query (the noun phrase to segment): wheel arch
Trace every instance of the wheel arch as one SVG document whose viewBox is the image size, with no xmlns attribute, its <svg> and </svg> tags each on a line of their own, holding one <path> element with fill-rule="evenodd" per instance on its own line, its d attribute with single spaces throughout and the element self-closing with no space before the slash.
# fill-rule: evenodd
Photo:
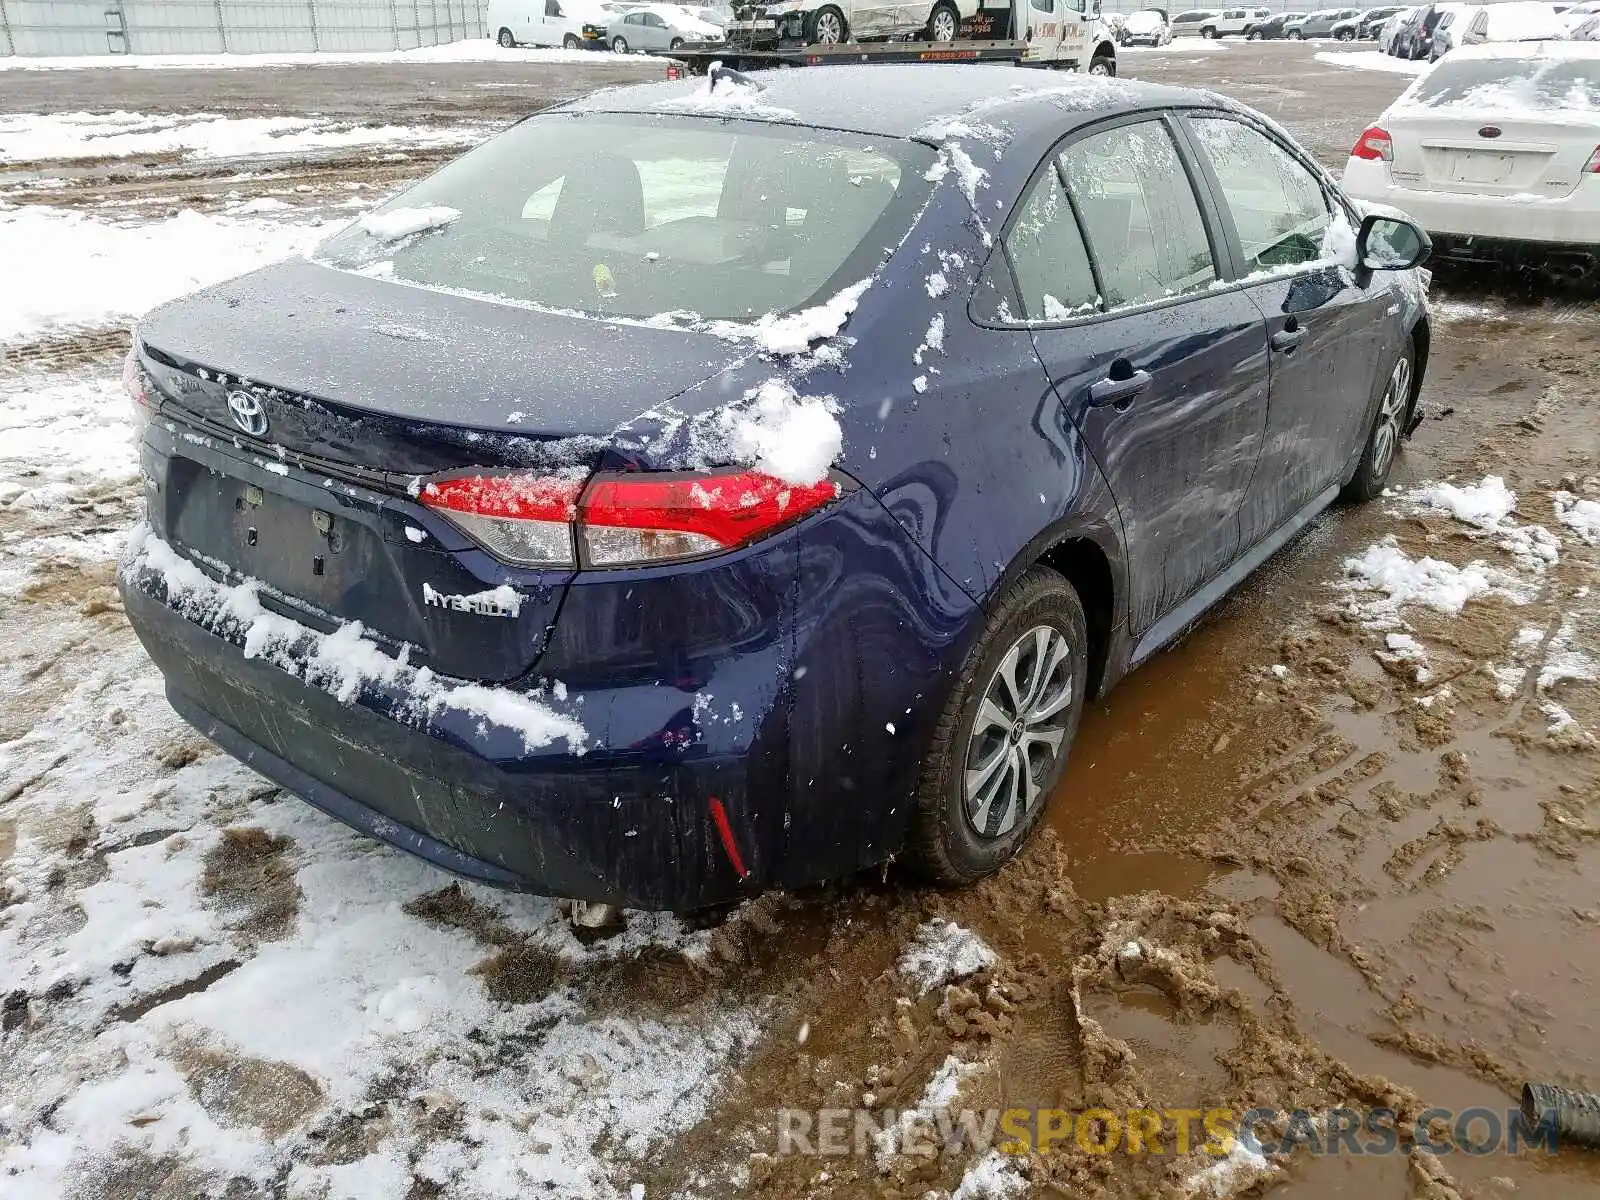
<svg viewBox="0 0 1600 1200">
<path fill-rule="evenodd" d="M 1064 577 L 1075 588 L 1084 609 L 1090 639 L 1087 696 L 1101 698 L 1125 673 L 1129 641 L 1126 623 L 1127 568 L 1119 532 L 1113 525 L 1115 518 L 1053 528 L 1036 537 L 1018 553 L 990 590 L 982 605 L 986 611 L 1032 567 L 1042 566 Z"/>
<path fill-rule="evenodd" d="M 1112 59 L 1115 63 L 1116 55 L 1116 48 L 1113 42 L 1109 40 L 1103 40 L 1097 45 L 1092 54 L 1091 58 L 1105 57 Z"/>
</svg>

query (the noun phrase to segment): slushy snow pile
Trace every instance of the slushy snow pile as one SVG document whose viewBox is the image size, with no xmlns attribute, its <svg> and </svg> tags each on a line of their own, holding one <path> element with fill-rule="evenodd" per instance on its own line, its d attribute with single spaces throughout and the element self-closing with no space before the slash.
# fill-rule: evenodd
<svg viewBox="0 0 1600 1200">
<path fill-rule="evenodd" d="M 1359 603 L 1358 612 L 1364 622 L 1378 627 L 1400 624 L 1400 609 L 1407 605 L 1425 606 L 1449 615 L 1458 615 L 1471 599 L 1491 595 L 1501 596 L 1515 603 L 1527 603 L 1532 591 L 1515 576 L 1476 560 L 1462 567 L 1430 557 L 1414 559 L 1398 546 L 1395 536 L 1391 535 L 1344 563 L 1346 577 L 1339 585 L 1345 589 L 1381 593 L 1380 598 Z"/>
<path fill-rule="evenodd" d="M 374 239 L 383 242 L 395 242 L 425 231 L 448 226 L 461 217 L 460 210 L 446 206 L 405 207 L 364 214 L 357 219 L 357 226 Z"/>
<path fill-rule="evenodd" d="M 0 203 L 0 256 L 9 278 L 26 279 L 29 286 L 0 288 L 0 344 L 23 342 L 51 332 L 126 323 L 158 304 L 306 250 L 325 234 L 321 224 L 284 223 L 270 219 L 207 215 L 188 209 L 169 219 L 143 224 L 120 224 L 75 211 L 43 206 L 8 207 Z"/>
<path fill-rule="evenodd" d="M 0 163 L 168 155 L 198 160 L 287 154 L 377 146 L 439 147 L 472 145 L 490 135 L 490 126 L 349 126 L 328 120 L 291 117 L 238 118 L 212 114 L 149 114 L 119 111 L 0 115 Z"/>
<path fill-rule="evenodd" d="M 1014 1157 L 991 1150 L 968 1169 L 950 1200 L 1013 1200 L 1026 1194 L 1029 1183 L 1022 1175 Z"/>
<path fill-rule="evenodd" d="M 1495 545 L 1511 554 L 1523 568 L 1539 572 L 1559 560 L 1560 540 L 1547 529 L 1537 524 L 1518 524 L 1510 515 L 1516 511 L 1517 498 L 1500 476 L 1487 476 L 1477 484 L 1460 486 L 1447 482 L 1428 484 L 1406 493 L 1405 498 L 1419 509 L 1446 513 L 1455 520 L 1484 534 Z"/>
<path fill-rule="evenodd" d="M 1569 492 L 1559 490 L 1553 498 L 1558 521 L 1573 531 L 1575 535 L 1587 545 L 1600 547 L 1600 500 L 1580 498 Z"/>
<path fill-rule="evenodd" d="M 805 487 L 822 482 L 842 450 L 842 433 L 831 397 L 799 396 L 793 387 L 781 378 L 765 382 L 747 396 L 744 404 L 720 411 L 728 456 L 787 483 Z"/>
<path fill-rule="evenodd" d="M 971 975 L 992 965 L 998 960 L 995 952 L 973 931 L 943 918 L 935 918 L 920 927 L 913 941 L 899 960 L 898 970 L 916 984 L 919 996 L 950 981 Z"/>
</svg>

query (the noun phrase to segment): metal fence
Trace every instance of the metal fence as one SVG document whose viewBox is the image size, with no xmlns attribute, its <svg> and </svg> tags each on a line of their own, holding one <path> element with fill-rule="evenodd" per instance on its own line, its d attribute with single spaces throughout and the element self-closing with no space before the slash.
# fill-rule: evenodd
<svg viewBox="0 0 1600 1200">
<path fill-rule="evenodd" d="M 0 0 L 0 54 L 39 56 L 113 54 L 234 53 L 404 50 L 484 35 L 487 0 Z"/>
</svg>

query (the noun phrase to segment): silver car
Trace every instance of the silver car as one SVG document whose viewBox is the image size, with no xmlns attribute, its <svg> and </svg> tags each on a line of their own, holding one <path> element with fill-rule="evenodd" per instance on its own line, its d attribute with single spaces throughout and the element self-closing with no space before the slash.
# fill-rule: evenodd
<svg viewBox="0 0 1600 1200">
<path fill-rule="evenodd" d="M 655 4 L 631 9 L 618 18 L 608 21 L 607 32 L 612 50 L 620 54 L 638 51 L 672 51 L 688 46 L 716 46 L 724 42 L 723 29 L 695 15 L 689 9 L 673 5 Z"/>
</svg>

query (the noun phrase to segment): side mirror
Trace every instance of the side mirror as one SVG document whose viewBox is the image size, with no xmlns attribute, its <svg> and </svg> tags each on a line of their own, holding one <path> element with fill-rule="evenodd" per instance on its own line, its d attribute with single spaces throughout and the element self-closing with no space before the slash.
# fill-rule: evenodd
<svg viewBox="0 0 1600 1200">
<path fill-rule="evenodd" d="M 1362 267 L 1372 270 L 1406 270 L 1419 266 L 1427 260 L 1432 250 L 1431 238 L 1414 222 L 1402 217 L 1373 214 L 1363 218 L 1357 237 L 1357 260 Z"/>
</svg>

